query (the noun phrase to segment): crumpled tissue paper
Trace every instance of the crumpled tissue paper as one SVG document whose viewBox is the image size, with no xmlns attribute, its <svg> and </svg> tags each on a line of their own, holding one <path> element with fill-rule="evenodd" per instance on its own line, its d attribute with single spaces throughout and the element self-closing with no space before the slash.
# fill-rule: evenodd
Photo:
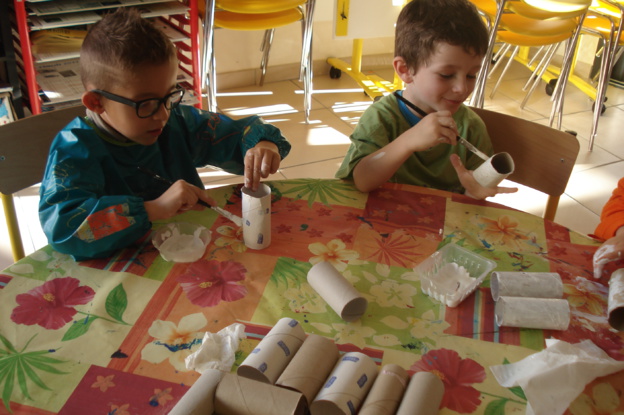
<svg viewBox="0 0 624 415">
<path fill-rule="evenodd" d="M 586 385 L 597 377 L 606 376 L 624 369 L 624 362 L 613 359 L 591 341 L 587 340 L 574 344 L 556 340 L 547 340 L 547 349 L 531 355 L 516 363 L 494 366 L 490 366 L 490 369 L 501 386 L 508 387 L 521 386 L 528 400 L 526 415 L 554 415 L 563 414 L 575 398 L 582 392 Z"/>
<path fill-rule="evenodd" d="M 206 332 L 203 338 L 201 346 L 197 350 L 186 357 L 185 362 L 187 369 L 196 371 L 200 373 L 210 369 L 216 369 L 225 372 L 230 372 L 235 359 L 235 354 L 241 340 L 247 338 L 244 331 L 245 325 L 238 323 L 233 323 L 216 333 Z"/>
</svg>

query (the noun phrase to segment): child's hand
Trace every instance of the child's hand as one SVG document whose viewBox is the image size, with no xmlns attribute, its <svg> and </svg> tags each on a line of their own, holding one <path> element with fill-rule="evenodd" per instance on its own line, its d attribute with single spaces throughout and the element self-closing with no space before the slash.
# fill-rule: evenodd
<svg viewBox="0 0 624 415">
<path fill-rule="evenodd" d="M 621 260 L 624 252 L 624 227 L 621 227 L 612 238 L 605 241 L 602 246 L 598 248 L 593 257 L 594 278 L 600 278 L 605 264 L 612 261 Z"/>
<path fill-rule="evenodd" d="M 265 178 L 274 173 L 278 170 L 281 161 L 281 157 L 279 153 L 278 148 L 275 144 L 269 141 L 260 141 L 257 145 L 247 151 L 244 162 L 245 167 L 244 174 L 244 183 L 246 187 L 256 191 L 258 187 L 261 178 Z"/>
<path fill-rule="evenodd" d="M 466 190 L 465 194 L 479 200 L 482 200 L 488 197 L 494 196 L 501 193 L 513 193 L 519 190 L 516 188 L 503 187 L 489 188 L 481 186 L 473 177 L 473 172 L 466 169 L 462 163 L 461 160 L 457 154 L 452 154 L 450 157 L 451 162 L 457 173 L 461 183 Z"/>
<path fill-rule="evenodd" d="M 424 117 L 414 126 L 409 130 L 403 134 L 407 140 L 408 146 L 411 152 L 423 151 L 441 143 L 447 143 L 455 146 L 457 139 L 457 127 L 450 111 L 437 111 Z"/>
<path fill-rule="evenodd" d="M 202 200 L 207 203 L 214 206 L 215 204 L 214 200 L 207 196 L 204 190 L 183 180 L 178 180 L 170 186 L 168 190 L 163 193 L 160 197 L 154 200 L 144 202 L 145 207 L 150 221 L 163 219 L 167 219 L 175 215 L 191 209 L 199 209 L 198 201 Z"/>
</svg>

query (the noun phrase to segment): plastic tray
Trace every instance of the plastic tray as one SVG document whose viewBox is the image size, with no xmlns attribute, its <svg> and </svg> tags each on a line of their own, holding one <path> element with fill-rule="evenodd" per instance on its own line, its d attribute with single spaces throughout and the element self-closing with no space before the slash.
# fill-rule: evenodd
<svg viewBox="0 0 624 415">
<path fill-rule="evenodd" d="M 496 263 L 473 252 L 454 244 L 448 244 L 433 254 L 413 269 L 420 276 L 421 288 L 424 293 L 451 307 L 455 307 L 474 291 L 481 284 L 488 274 L 496 267 Z M 453 280 L 441 275 L 440 271 L 446 264 L 454 263 L 464 268 L 469 273 L 469 278 Z"/>
</svg>

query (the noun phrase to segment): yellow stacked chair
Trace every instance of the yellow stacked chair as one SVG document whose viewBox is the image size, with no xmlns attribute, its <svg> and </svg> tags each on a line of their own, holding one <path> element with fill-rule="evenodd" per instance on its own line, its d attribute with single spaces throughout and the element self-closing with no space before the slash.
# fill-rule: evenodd
<svg viewBox="0 0 624 415">
<path fill-rule="evenodd" d="M 200 1 L 200 14 L 204 16 L 204 37 L 202 59 L 203 63 L 202 82 L 206 87 L 208 106 L 209 111 L 216 111 L 217 106 L 216 95 L 217 88 L 216 77 L 216 62 L 214 50 L 214 30 L 218 28 L 250 31 L 261 30 L 265 31 L 264 39 L 262 47 L 263 53 L 261 64 L 261 75 L 260 84 L 263 84 L 275 28 L 281 27 L 297 22 L 301 22 L 302 28 L 302 43 L 301 66 L 299 77 L 304 87 L 304 107 L 306 123 L 309 119 L 309 114 L 311 106 L 312 84 L 312 31 L 315 0 L 207 0 L 204 2 Z"/>
</svg>

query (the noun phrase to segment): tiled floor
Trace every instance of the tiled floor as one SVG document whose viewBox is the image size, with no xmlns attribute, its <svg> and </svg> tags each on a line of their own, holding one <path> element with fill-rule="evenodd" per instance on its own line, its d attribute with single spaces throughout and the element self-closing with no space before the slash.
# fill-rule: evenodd
<svg viewBox="0 0 624 415">
<path fill-rule="evenodd" d="M 220 92 L 217 103 L 221 111 L 236 118 L 251 114 L 259 114 L 267 121 L 280 128 L 293 145 L 291 153 L 284 161 L 279 172 L 269 179 L 308 177 L 332 178 L 349 145 L 349 135 L 362 113 L 372 102 L 349 76 L 344 75 L 339 79 L 331 79 L 327 74 L 317 73 L 314 78 L 313 106 L 309 124 L 304 123 L 302 87 L 298 81 L 285 81 L 266 84 L 262 87 L 244 87 Z M 592 153 L 587 150 L 592 117 L 592 100 L 571 84 L 566 93 L 563 129 L 577 131 L 581 150 L 566 192 L 559 205 L 556 221 L 581 233 L 591 233 L 598 222 L 601 208 L 608 198 L 620 177 L 624 176 L 624 146 L 621 142 L 624 129 L 624 91 L 610 86 L 608 92 L 607 110 L 601 118 L 599 132 Z M 527 69 L 519 65 L 513 65 L 493 98 L 489 97 L 490 89 L 488 88 L 485 108 L 494 110 L 546 124 L 550 110 L 550 101 L 542 86 L 538 88 L 523 111 L 518 107 L 524 96 L 522 88 L 529 74 Z M 41 231 L 36 215 L 37 193 L 35 188 L 21 193 L 18 209 L 22 226 L 26 232 L 26 248 L 29 253 L 46 243 Z M 540 215 L 545 202 L 545 195 L 523 187 L 517 194 L 495 196 L 494 201 Z M 241 178 L 208 168 L 201 171 L 206 186 L 241 182 Z M 3 220 L 0 224 L 0 270 L 12 263 Z M 374 71 L 385 79 L 392 80 L 392 69 Z M 495 79 L 491 79 L 487 86 L 493 85 Z"/>
</svg>

